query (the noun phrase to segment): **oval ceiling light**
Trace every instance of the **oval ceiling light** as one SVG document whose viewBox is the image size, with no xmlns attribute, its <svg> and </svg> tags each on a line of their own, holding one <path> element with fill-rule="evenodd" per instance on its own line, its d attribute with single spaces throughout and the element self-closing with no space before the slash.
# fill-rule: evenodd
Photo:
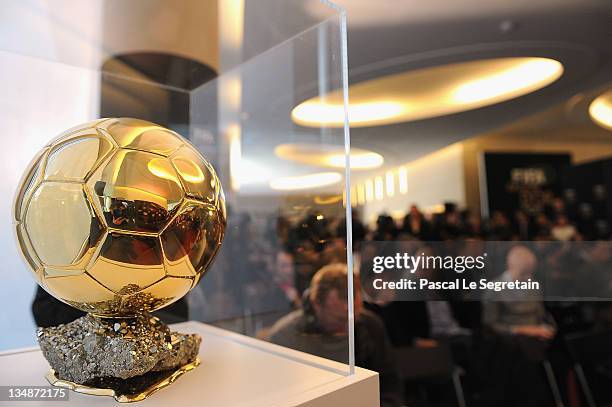
<svg viewBox="0 0 612 407">
<path fill-rule="evenodd" d="M 351 125 L 367 125 L 374 123 L 387 121 L 404 114 L 407 107 L 400 102 L 382 100 L 384 101 L 377 101 L 358 103 L 351 103 L 348 108 L 350 121 Z M 293 120 L 298 124 L 302 124 L 311 122 L 312 118 L 316 118 L 318 125 L 327 126 L 341 126 L 344 122 L 344 108 L 343 104 L 323 103 L 316 101 L 308 101 L 298 106 L 293 110 L 292 115 Z"/>
<path fill-rule="evenodd" d="M 282 144 L 277 146 L 274 151 L 276 156 L 283 159 L 298 162 L 304 164 L 335 168 L 345 168 L 345 156 L 344 147 L 340 146 L 321 144 L 315 144 L 297 143 L 295 144 Z M 356 148 L 351 148 L 350 159 L 351 169 L 353 170 L 378 168 L 383 165 L 384 159 L 382 155 L 368 150 Z"/>
<path fill-rule="evenodd" d="M 314 197 L 314 203 L 320 205 L 328 205 L 335 204 L 340 202 L 344 199 L 343 198 L 342 194 L 338 195 L 333 195 L 326 197 L 318 195 Z"/>
<path fill-rule="evenodd" d="M 593 121 L 602 127 L 612 131 L 612 89 L 595 98 L 591 103 L 589 107 L 589 113 Z"/>
<path fill-rule="evenodd" d="M 348 111 L 349 121 L 352 127 L 366 127 L 425 119 L 466 111 L 509 100 L 538 90 L 556 81 L 563 73 L 563 65 L 554 59 L 535 57 L 510 57 L 464 62 L 426 68 L 389 75 L 355 84 L 350 87 L 350 105 Z M 294 122 L 300 125 L 311 127 L 342 127 L 344 122 L 343 100 L 341 92 L 336 91 L 331 93 L 304 101 L 293 109 L 291 115 Z"/>
<path fill-rule="evenodd" d="M 294 190 L 313 189 L 332 185 L 338 183 L 342 180 L 342 176 L 338 173 L 332 172 L 323 172 L 319 173 L 315 173 L 306 175 L 277 178 L 270 181 L 270 189 L 286 191 Z"/>
<path fill-rule="evenodd" d="M 492 104 L 507 100 L 535 91 L 549 84 L 560 77 L 563 71 L 562 63 L 554 60 L 543 58 L 527 58 L 527 60 L 514 64 L 510 67 L 495 71 L 478 79 L 471 80 L 457 87 L 453 94 L 453 99 L 460 104 L 478 103 L 484 101 L 485 105 Z"/>
</svg>

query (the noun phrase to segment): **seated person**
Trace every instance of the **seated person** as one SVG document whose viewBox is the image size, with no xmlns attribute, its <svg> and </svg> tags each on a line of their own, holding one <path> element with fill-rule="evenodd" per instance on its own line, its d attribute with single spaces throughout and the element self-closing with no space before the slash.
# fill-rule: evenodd
<svg viewBox="0 0 612 407">
<path fill-rule="evenodd" d="M 325 266 L 315 273 L 309 288 L 305 293 L 302 309 L 297 310 L 280 319 L 271 329 L 269 335 L 270 342 L 344 363 L 348 362 L 348 325 L 347 321 L 348 305 L 347 269 L 345 264 L 338 263 Z M 399 406 L 400 388 L 398 375 L 394 362 L 392 351 L 382 321 L 376 316 L 362 307 L 359 280 L 355 278 L 355 299 L 354 303 L 355 327 L 355 356 L 357 365 L 380 373 L 381 406 Z"/>
<path fill-rule="evenodd" d="M 409 347 L 428 348 L 437 346 L 438 339 L 451 343 L 461 342 L 471 334 L 471 330 L 463 326 L 455 314 L 463 308 L 472 314 L 474 307 L 468 306 L 460 302 L 452 302 L 446 299 L 444 292 L 420 291 L 413 295 L 405 295 L 399 298 L 396 292 L 392 290 L 382 290 L 376 291 L 365 289 L 365 307 L 377 314 L 382 318 L 393 346 L 398 347 Z M 436 280 L 441 274 L 437 269 L 420 267 L 414 274 L 401 274 L 400 277 L 412 279 L 425 278 L 429 280 Z M 364 287 L 370 287 L 374 278 L 379 276 L 371 273 L 372 267 L 371 259 L 365 259 L 360 275 L 363 281 Z M 422 245 L 411 251 L 416 254 L 436 255 L 430 246 Z M 398 248 L 398 252 L 406 249 Z"/>
<path fill-rule="evenodd" d="M 494 294 L 485 296 L 484 316 L 484 324 L 495 333 L 509 336 L 530 338 L 545 342 L 552 340 L 556 333 L 555 327 L 547 313 L 541 295 L 537 292 L 516 290 L 509 293 L 503 293 L 497 298 Z M 526 247 L 518 245 L 510 249 L 506 258 L 507 268 L 495 281 L 526 281 L 533 277 L 537 264 L 537 260 L 533 252 Z"/>
<path fill-rule="evenodd" d="M 546 360 L 549 344 L 556 335 L 556 329 L 545 309 L 542 297 L 537 291 L 515 290 L 486 295 L 483 313 L 483 322 L 489 333 L 483 352 L 479 356 L 479 360 L 489 365 L 487 378 L 490 382 L 485 386 L 488 395 L 484 397 L 489 405 L 512 406 L 545 406 L 550 396 L 545 389 L 547 388 L 541 363 Z M 506 259 L 507 269 L 495 281 L 524 281 L 533 277 L 537 264 L 537 260 L 533 252 L 525 246 L 516 245 L 508 253 Z"/>
</svg>

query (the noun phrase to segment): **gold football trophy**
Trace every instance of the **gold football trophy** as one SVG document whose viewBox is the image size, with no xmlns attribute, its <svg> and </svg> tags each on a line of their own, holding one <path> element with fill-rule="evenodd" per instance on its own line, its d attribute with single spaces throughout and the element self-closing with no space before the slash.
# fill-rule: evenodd
<svg viewBox="0 0 612 407">
<path fill-rule="evenodd" d="M 180 375 L 198 365 L 199 335 L 175 333 L 150 313 L 178 300 L 194 287 L 211 264 L 222 242 L 226 224 L 225 200 L 221 184 L 212 166 L 181 135 L 153 123 L 129 118 L 108 118 L 87 123 L 68 130 L 45 146 L 31 162 L 18 187 L 14 205 L 14 224 L 19 247 L 38 284 L 56 298 L 89 314 L 68 324 L 38 330 L 38 342 L 52 368 L 46 377 L 51 383 L 84 393 L 114 396 L 117 401 L 136 401 L 171 383 Z"/>
</svg>

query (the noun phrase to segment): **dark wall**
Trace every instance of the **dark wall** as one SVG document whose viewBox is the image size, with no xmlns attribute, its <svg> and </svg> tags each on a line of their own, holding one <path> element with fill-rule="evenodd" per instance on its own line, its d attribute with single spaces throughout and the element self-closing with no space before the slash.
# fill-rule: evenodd
<svg viewBox="0 0 612 407">
<path fill-rule="evenodd" d="M 566 187 L 566 191 L 571 191 L 571 195 L 574 195 L 577 203 L 575 216 L 579 219 L 585 219 L 590 221 L 593 225 L 594 230 L 592 231 L 593 237 L 604 237 L 609 235 L 612 218 L 612 203 L 609 198 L 612 190 L 612 159 L 605 159 L 571 167 L 565 176 Z"/>
<path fill-rule="evenodd" d="M 484 160 L 485 164 L 488 205 L 490 213 L 499 210 L 509 213 L 521 209 L 531 214 L 536 213 L 541 210 L 545 195 L 549 190 L 556 195 L 561 195 L 564 186 L 563 175 L 571 165 L 569 154 L 504 153 L 485 153 Z"/>
</svg>

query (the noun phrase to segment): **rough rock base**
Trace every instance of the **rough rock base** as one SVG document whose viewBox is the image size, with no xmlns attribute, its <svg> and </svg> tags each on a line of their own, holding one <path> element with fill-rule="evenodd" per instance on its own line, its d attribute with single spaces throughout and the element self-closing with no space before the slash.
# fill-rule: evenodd
<svg viewBox="0 0 612 407">
<path fill-rule="evenodd" d="M 159 319 L 148 314 L 143 314 L 133 318 L 98 318 L 89 314 L 70 323 L 47 328 L 39 328 L 37 335 L 39 344 L 45 357 L 50 364 L 58 379 L 85 385 L 118 382 L 122 379 L 139 377 L 151 372 L 160 372 L 174 370 L 196 361 L 202 337 L 195 334 L 184 334 L 173 332 Z"/>
</svg>

